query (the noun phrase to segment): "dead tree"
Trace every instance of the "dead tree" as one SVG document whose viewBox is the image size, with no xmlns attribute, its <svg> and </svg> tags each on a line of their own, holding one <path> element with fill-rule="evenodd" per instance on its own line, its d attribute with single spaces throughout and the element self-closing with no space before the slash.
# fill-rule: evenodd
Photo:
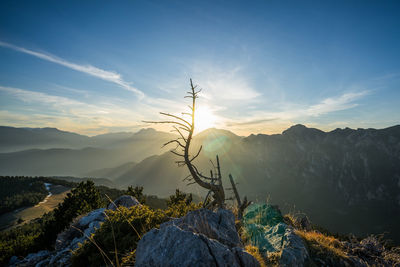
<svg viewBox="0 0 400 267">
<path fill-rule="evenodd" d="M 216 155 L 216 164 L 214 171 L 210 170 L 210 176 L 207 176 L 200 172 L 193 162 L 200 154 L 202 147 L 201 145 L 199 149 L 194 155 L 190 155 L 190 146 L 192 141 L 195 127 L 196 100 L 201 89 L 196 91 L 197 86 L 194 86 L 190 78 L 190 85 L 191 89 L 184 98 L 190 98 L 193 102 L 188 106 L 191 111 L 182 113 L 182 116 L 178 116 L 160 111 L 160 114 L 170 118 L 165 121 L 144 121 L 148 123 L 163 124 L 172 124 L 174 131 L 178 133 L 179 137 L 168 142 L 162 146 L 173 144 L 177 145 L 171 152 L 182 159 L 175 162 L 180 166 L 186 166 L 188 169 L 190 174 L 184 179 L 190 183 L 188 184 L 197 184 L 203 188 L 208 190 L 211 192 L 213 199 L 209 206 L 225 208 L 225 192 L 222 184 L 222 180 L 219 159 Z M 186 120 L 184 116 L 188 116 L 190 120 Z"/>
<path fill-rule="evenodd" d="M 234 193 L 235 197 L 237 201 L 238 207 L 238 219 L 240 220 L 242 219 L 244 210 L 251 204 L 251 201 L 248 201 L 246 195 L 243 200 L 244 201 L 241 201 L 236 185 L 231 174 L 229 174 L 230 181 L 232 186 L 232 189 Z"/>
</svg>

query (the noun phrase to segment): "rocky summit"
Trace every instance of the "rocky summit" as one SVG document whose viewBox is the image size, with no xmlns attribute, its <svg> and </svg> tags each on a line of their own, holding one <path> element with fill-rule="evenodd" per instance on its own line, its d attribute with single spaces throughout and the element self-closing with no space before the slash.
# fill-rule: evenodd
<svg viewBox="0 0 400 267">
<path fill-rule="evenodd" d="M 240 239 L 235 227 L 235 217 L 231 211 L 221 209 L 215 212 L 205 209 L 200 209 L 189 213 L 185 216 L 179 219 L 172 220 L 161 225 L 160 229 L 154 229 L 143 236 L 138 245 L 136 252 L 136 261 L 135 266 L 205 266 L 259 266 L 258 261 L 243 249 Z"/>
</svg>

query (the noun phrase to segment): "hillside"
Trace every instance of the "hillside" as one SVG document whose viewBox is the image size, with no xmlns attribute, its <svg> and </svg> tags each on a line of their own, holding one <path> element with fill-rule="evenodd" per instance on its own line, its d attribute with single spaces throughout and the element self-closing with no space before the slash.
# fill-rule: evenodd
<svg viewBox="0 0 400 267">
<path fill-rule="evenodd" d="M 333 231 L 360 234 L 390 232 L 390 237 L 400 243 L 400 232 L 397 226 L 400 222 L 400 145 L 400 125 L 380 130 L 370 129 L 339 129 L 329 132 L 325 132 L 300 125 L 295 125 L 281 134 L 271 135 L 253 135 L 243 138 L 228 134 L 224 131 L 213 130 L 213 135 L 203 138 L 203 151 L 197 165 L 204 171 L 210 170 L 210 161 L 217 153 L 220 157 L 224 177 L 231 173 L 239 184 L 242 192 L 253 200 L 269 200 L 280 205 L 285 210 L 296 210 L 304 212 L 311 216 L 314 222 Z M 187 174 L 186 168 L 174 168 L 175 156 L 170 153 L 145 159 L 114 181 L 122 186 L 131 184 L 143 185 L 148 189 L 163 195 L 173 192 L 175 187 L 186 188 L 182 180 Z"/>
<path fill-rule="evenodd" d="M 50 176 L 87 176 L 93 171 L 106 168 L 112 168 L 133 161 L 138 162 L 150 156 L 160 154 L 168 150 L 167 148 L 161 149 L 162 145 L 176 135 L 157 131 L 153 129 L 143 129 L 138 132 L 133 134 L 121 133 L 103 135 L 92 137 L 81 136 L 76 134 L 63 132 L 56 129 L 28 129 L 20 128 L 2 127 L 0 130 L 0 135 L 7 136 L 4 140 L 0 138 L 0 147 L 5 147 L 8 143 L 10 147 L 17 144 L 22 144 L 19 148 L 35 147 L 35 149 L 4 153 L 0 153 L 0 175 L 27 175 Z M 59 140 L 66 140 L 65 136 L 74 138 L 69 138 L 67 143 Z M 14 132 L 18 132 L 15 139 L 13 136 Z M 50 138 L 48 132 L 52 133 Z"/>
<path fill-rule="evenodd" d="M 138 163 L 133 162 L 129 162 L 123 164 L 116 167 L 108 168 L 104 168 L 96 170 L 83 174 L 84 177 L 88 177 L 99 178 L 107 177 L 109 179 L 113 180 L 119 177 L 124 174 L 135 166 Z"/>
<path fill-rule="evenodd" d="M 47 149 L 50 148 L 81 148 L 89 141 L 89 137 L 70 132 L 61 131 L 55 128 L 19 128 L 3 126 L 0 126 L 0 152 L 12 152 L 37 148 Z"/>
</svg>

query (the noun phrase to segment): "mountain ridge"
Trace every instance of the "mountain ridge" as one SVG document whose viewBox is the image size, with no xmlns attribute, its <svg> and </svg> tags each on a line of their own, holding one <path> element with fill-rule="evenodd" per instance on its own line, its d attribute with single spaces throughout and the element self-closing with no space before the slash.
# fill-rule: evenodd
<svg viewBox="0 0 400 267">
<path fill-rule="evenodd" d="M 291 208 L 295 205 L 299 209 L 310 215 L 318 224 L 338 232 L 352 232 L 357 234 L 391 232 L 391 237 L 399 242 L 400 234 L 396 225 L 400 223 L 400 216 L 393 216 L 400 213 L 400 125 L 381 129 L 337 129 L 327 132 L 299 125 L 280 134 L 270 135 L 260 134 L 232 140 L 223 140 L 218 136 L 208 144 L 203 142 L 203 151 L 196 163 L 203 172 L 211 169 L 209 161 L 219 154 L 222 168 L 223 177 L 227 177 L 230 172 L 240 185 L 240 192 L 253 200 L 262 199 L 269 195 L 272 201 L 283 207 Z M 182 180 L 187 174 L 186 169 L 174 166 L 177 157 L 170 153 L 152 157 L 157 171 L 140 162 L 133 168 L 114 181 L 122 186 L 133 185 L 141 185 L 153 192 L 161 184 L 164 188 L 158 193 L 165 194 L 177 186 L 182 189 L 187 188 Z M 217 149 L 212 150 L 206 146 L 213 148 L 217 143 Z M 229 184 L 225 178 L 225 186 Z"/>
<path fill-rule="evenodd" d="M 208 172 L 212 167 L 209 162 L 219 155 L 224 184 L 229 187 L 228 174 L 232 174 L 235 180 L 239 185 L 241 194 L 246 195 L 252 200 L 269 198 L 282 207 L 289 209 L 293 207 L 309 215 L 317 224 L 337 232 L 351 232 L 357 234 L 391 232 L 391 237 L 400 243 L 400 231 L 396 228 L 400 223 L 400 216 L 393 216 L 400 213 L 400 125 L 379 129 L 337 129 L 327 132 L 301 125 L 295 125 L 279 134 L 268 135 L 262 134 L 240 137 L 226 130 L 211 129 L 194 136 L 192 153 L 196 153 L 196 147 L 203 146 L 202 151 L 195 164 L 204 172 Z M 121 143 L 113 144 L 108 148 L 94 148 L 78 150 L 32 150 L 28 152 L 0 153 L 0 175 L 71 175 L 78 176 L 106 168 L 111 168 L 113 173 L 123 173 L 112 180 L 121 187 L 132 185 L 144 186 L 146 192 L 150 192 L 164 196 L 172 194 L 177 187 L 185 191 L 198 189 L 194 187 L 188 188 L 182 180 L 187 174 L 187 170 L 176 166 L 177 157 L 168 151 L 171 147 L 160 150 L 162 144 L 177 137 L 164 132 L 153 136 L 154 130 L 146 130 L 131 140 L 124 139 Z M 122 170 L 117 167 L 130 161 L 138 162 L 128 168 Z M 200 195 L 206 192 L 200 191 L 195 193 Z M 25 153 L 31 156 L 22 157 Z"/>
</svg>

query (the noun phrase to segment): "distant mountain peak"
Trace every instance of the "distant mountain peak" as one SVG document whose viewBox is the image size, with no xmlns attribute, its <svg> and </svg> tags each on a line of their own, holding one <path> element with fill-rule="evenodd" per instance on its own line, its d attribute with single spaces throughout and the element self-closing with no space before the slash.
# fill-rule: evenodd
<svg viewBox="0 0 400 267">
<path fill-rule="evenodd" d="M 238 137 L 237 135 L 227 130 L 214 128 L 209 128 L 207 129 L 202 131 L 194 136 L 194 138 L 201 138 L 199 139 L 213 135 L 214 136 L 220 136 L 222 135 L 232 137 Z"/>
<path fill-rule="evenodd" d="M 153 128 L 143 128 L 139 130 L 136 134 L 142 134 L 146 133 L 146 134 L 150 133 L 154 133 L 158 131 Z"/>
<path fill-rule="evenodd" d="M 306 131 L 308 129 L 310 129 L 304 125 L 300 124 L 295 124 L 297 125 L 294 125 L 287 129 L 282 132 L 282 134 L 286 134 L 299 133 Z"/>
<path fill-rule="evenodd" d="M 322 135 L 326 133 L 316 128 L 309 128 L 304 125 L 300 124 L 297 124 L 292 126 L 286 130 L 282 132 L 282 135 L 293 136 L 301 137 L 301 136 L 305 137 L 307 136 L 314 137 L 317 135 Z"/>
</svg>

